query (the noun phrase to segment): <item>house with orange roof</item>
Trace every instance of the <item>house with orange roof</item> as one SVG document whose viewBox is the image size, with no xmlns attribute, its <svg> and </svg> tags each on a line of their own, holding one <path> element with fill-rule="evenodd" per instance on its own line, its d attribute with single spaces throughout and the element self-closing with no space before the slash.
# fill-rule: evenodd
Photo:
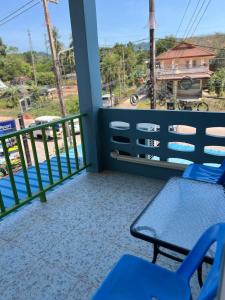
<svg viewBox="0 0 225 300">
<path fill-rule="evenodd" d="M 205 48 L 191 44 L 186 42 L 183 42 L 175 47 L 161 54 L 156 57 L 156 76 L 159 89 L 160 88 L 166 88 L 172 93 L 175 98 L 196 97 L 201 97 L 202 95 L 203 87 L 207 85 L 208 81 L 212 74 L 209 67 L 211 60 L 215 57 L 215 53 Z M 192 84 L 190 88 L 185 88 L 182 84 L 184 78 L 187 78 L 191 79 Z"/>
</svg>

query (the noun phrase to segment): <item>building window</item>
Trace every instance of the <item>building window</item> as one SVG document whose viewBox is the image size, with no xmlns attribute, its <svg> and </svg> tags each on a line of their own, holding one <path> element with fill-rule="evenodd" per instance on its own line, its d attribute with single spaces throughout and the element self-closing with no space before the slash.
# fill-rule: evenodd
<svg viewBox="0 0 225 300">
<path fill-rule="evenodd" d="M 192 64 L 194 68 L 197 67 L 197 61 L 195 60 L 194 59 Z"/>
<path fill-rule="evenodd" d="M 189 68 L 190 64 L 189 66 L 189 61 L 186 61 L 186 68 Z"/>
</svg>

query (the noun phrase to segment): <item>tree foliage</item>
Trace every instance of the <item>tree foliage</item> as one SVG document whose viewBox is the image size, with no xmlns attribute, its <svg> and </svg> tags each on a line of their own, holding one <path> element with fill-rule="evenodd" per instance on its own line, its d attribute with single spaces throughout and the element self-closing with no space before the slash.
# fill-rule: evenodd
<svg viewBox="0 0 225 300">
<path fill-rule="evenodd" d="M 9 108 L 13 108 L 17 106 L 19 102 L 20 94 L 20 92 L 18 88 L 14 86 L 10 86 L 12 87 L 9 87 L 5 90 L 4 95 L 4 96 L 7 100 L 7 107 Z"/>
<path fill-rule="evenodd" d="M 2 38 L 0 38 L 0 56 L 5 56 L 6 55 L 6 51 L 7 47 L 3 42 Z"/>
<path fill-rule="evenodd" d="M 53 35 L 55 46 L 56 52 L 58 55 L 59 51 L 61 51 L 64 47 L 64 46 L 62 42 L 60 40 L 61 37 L 57 28 L 57 27 L 54 26 L 53 29 Z"/>
<path fill-rule="evenodd" d="M 47 72 L 38 72 L 36 73 L 37 81 L 39 85 L 51 85 L 55 83 L 55 77 L 54 73 L 50 71 L 45 71 Z"/>
<path fill-rule="evenodd" d="M 73 96 L 69 98 L 66 102 L 66 109 L 68 114 L 75 114 L 79 113 L 79 103 L 78 98 L 77 96 Z"/>
<path fill-rule="evenodd" d="M 9 55 L 5 55 L 7 56 L 1 59 L 0 78 L 4 81 L 11 81 L 17 77 L 31 77 L 32 73 L 32 70 L 31 65 L 24 61 L 22 55 L 18 55 L 13 54 Z"/>
<path fill-rule="evenodd" d="M 225 68 L 220 68 L 222 69 L 217 70 L 210 79 L 209 84 L 210 90 L 211 92 L 215 92 L 217 96 L 218 97 L 222 96 L 224 92 L 225 88 Z"/>
<path fill-rule="evenodd" d="M 220 49 L 217 54 L 215 58 L 212 61 L 210 65 L 211 70 L 215 71 L 221 69 L 221 68 L 225 68 L 225 49 Z"/>
<path fill-rule="evenodd" d="M 136 81 L 138 77 L 146 77 L 146 70 L 147 66 L 145 62 L 148 54 L 142 50 L 135 50 L 134 45 L 131 43 L 125 44 L 127 45 L 117 43 L 114 47 L 110 48 L 100 48 L 100 55 L 101 71 L 102 79 L 103 83 L 107 84 L 113 81 L 113 87 L 118 86 L 122 81 L 124 85 L 133 85 Z"/>
<path fill-rule="evenodd" d="M 171 35 L 170 36 L 166 36 L 164 39 L 160 39 L 156 41 L 156 55 L 158 55 L 162 53 L 167 51 L 167 50 L 176 46 L 177 44 L 177 38 L 175 36 Z"/>
</svg>

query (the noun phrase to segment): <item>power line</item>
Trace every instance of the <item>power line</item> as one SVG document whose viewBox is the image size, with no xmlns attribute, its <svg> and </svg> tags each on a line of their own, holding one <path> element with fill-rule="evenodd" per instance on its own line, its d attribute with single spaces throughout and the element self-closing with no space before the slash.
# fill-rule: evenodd
<svg viewBox="0 0 225 300">
<path fill-rule="evenodd" d="M 21 6 L 17 9 L 13 11 L 1 19 L 0 18 L 0 23 L 7 19 L 22 9 L 31 3 L 35 1 L 36 0 L 31 0 L 25 3 L 25 4 Z"/>
<path fill-rule="evenodd" d="M 191 31 L 193 28 L 193 27 L 197 21 L 200 14 L 202 10 L 203 9 L 206 2 L 206 0 L 203 0 L 202 4 L 201 5 L 198 10 L 196 10 L 194 15 L 192 23 L 190 23 L 190 25 L 188 29 L 186 31 L 186 35 L 185 33 L 184 39 L 186 39 L 189 35 Z M 200 3 L 199 1 L 198 3 Z"/>
<path fill-rule="evenodd" d="M 184 13 L 182 17 L 176 33 L 176 38 L 180 30 L 182 25 L 183 25 L 183 22 L 186 16 L 192 0 L 189 0 L 185 9 Z"/>
<path fill-rule="evenodd" d="M 24 13 L 36 6 L 40 4 L 39 0 L 38 2 L 37 2 L 31 6 L 26 9 L 22 10 L 21 12 L 17 14 L 12 16 L 12 17 L 1 23 L 0 22 L 0 26 L 2 26 L 7 23 L 11 21 Z"/>
<path fill-rule="evenodd" d="M 185 42 L 188 36 L 189 32 L 192 28 L 198 18 L 199 15 L 201 11 L 206 0 L 203 0 L 202 4 L 199 9 L 199 6 L 201 2 L 201 0 L 198 0 L 197 4 L 192 15 L 188 24 L 187 25 L 183 38 L 183 42 Z M 180 49 L 179 51 L 178 49 L 178 53 L 180 50 L 180 56 L 184 55 L 183 54 L 184 49 Z"/>
<path fill-rule="evenodd" d="M 196 31 L 198 27 L 206 12 L 209 7 L 210 4 L 212 0 L 209 0 L 205 8 L 205 9 L 202 14 L 195 28 L 194 29 L 194 30 L 191 35 L 193 35 Z"/>
<path fill-rule="evenodd" d="M 199 6 L 201 2 L 201 0 L 198 0 L 198 1 L 191 16 L 190 17 L 189 23 L 188 21 L 185 31 L 184 29 L 184 32 L 183 37 L 185 37 L 189 29 L 192 22 L 193 18 L 195 18 L 196 13 L 198 10 Z"/>
</svg>

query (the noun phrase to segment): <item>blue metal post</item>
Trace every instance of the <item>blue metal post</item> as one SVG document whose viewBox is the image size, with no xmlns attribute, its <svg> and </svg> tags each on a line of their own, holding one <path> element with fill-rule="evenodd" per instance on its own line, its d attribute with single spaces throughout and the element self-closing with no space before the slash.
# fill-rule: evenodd
<svg viewBox="0 0 225 300">
<path fill-rule="evenodd" d="M 91 164 L 89 171 L 96 172 L 100 171 L 102 167 L 100 150 L 101 152 L 100 141 L 100 133 L 98 129 L 98 119 L 99 109 L 102 105 L 101 94 L 101 84 L 99 62 L 99 54 L 97 30 L 96 9 L 95 0 L 69 0 L 70 12 L 74 50 L 76 65 L 76 70 L 78 85 L 79 98 L 80 112 L 87 114 L 87 116 L 84 121 L 84 138 L 87 156 L 87 162 Z"/>
</svg>

